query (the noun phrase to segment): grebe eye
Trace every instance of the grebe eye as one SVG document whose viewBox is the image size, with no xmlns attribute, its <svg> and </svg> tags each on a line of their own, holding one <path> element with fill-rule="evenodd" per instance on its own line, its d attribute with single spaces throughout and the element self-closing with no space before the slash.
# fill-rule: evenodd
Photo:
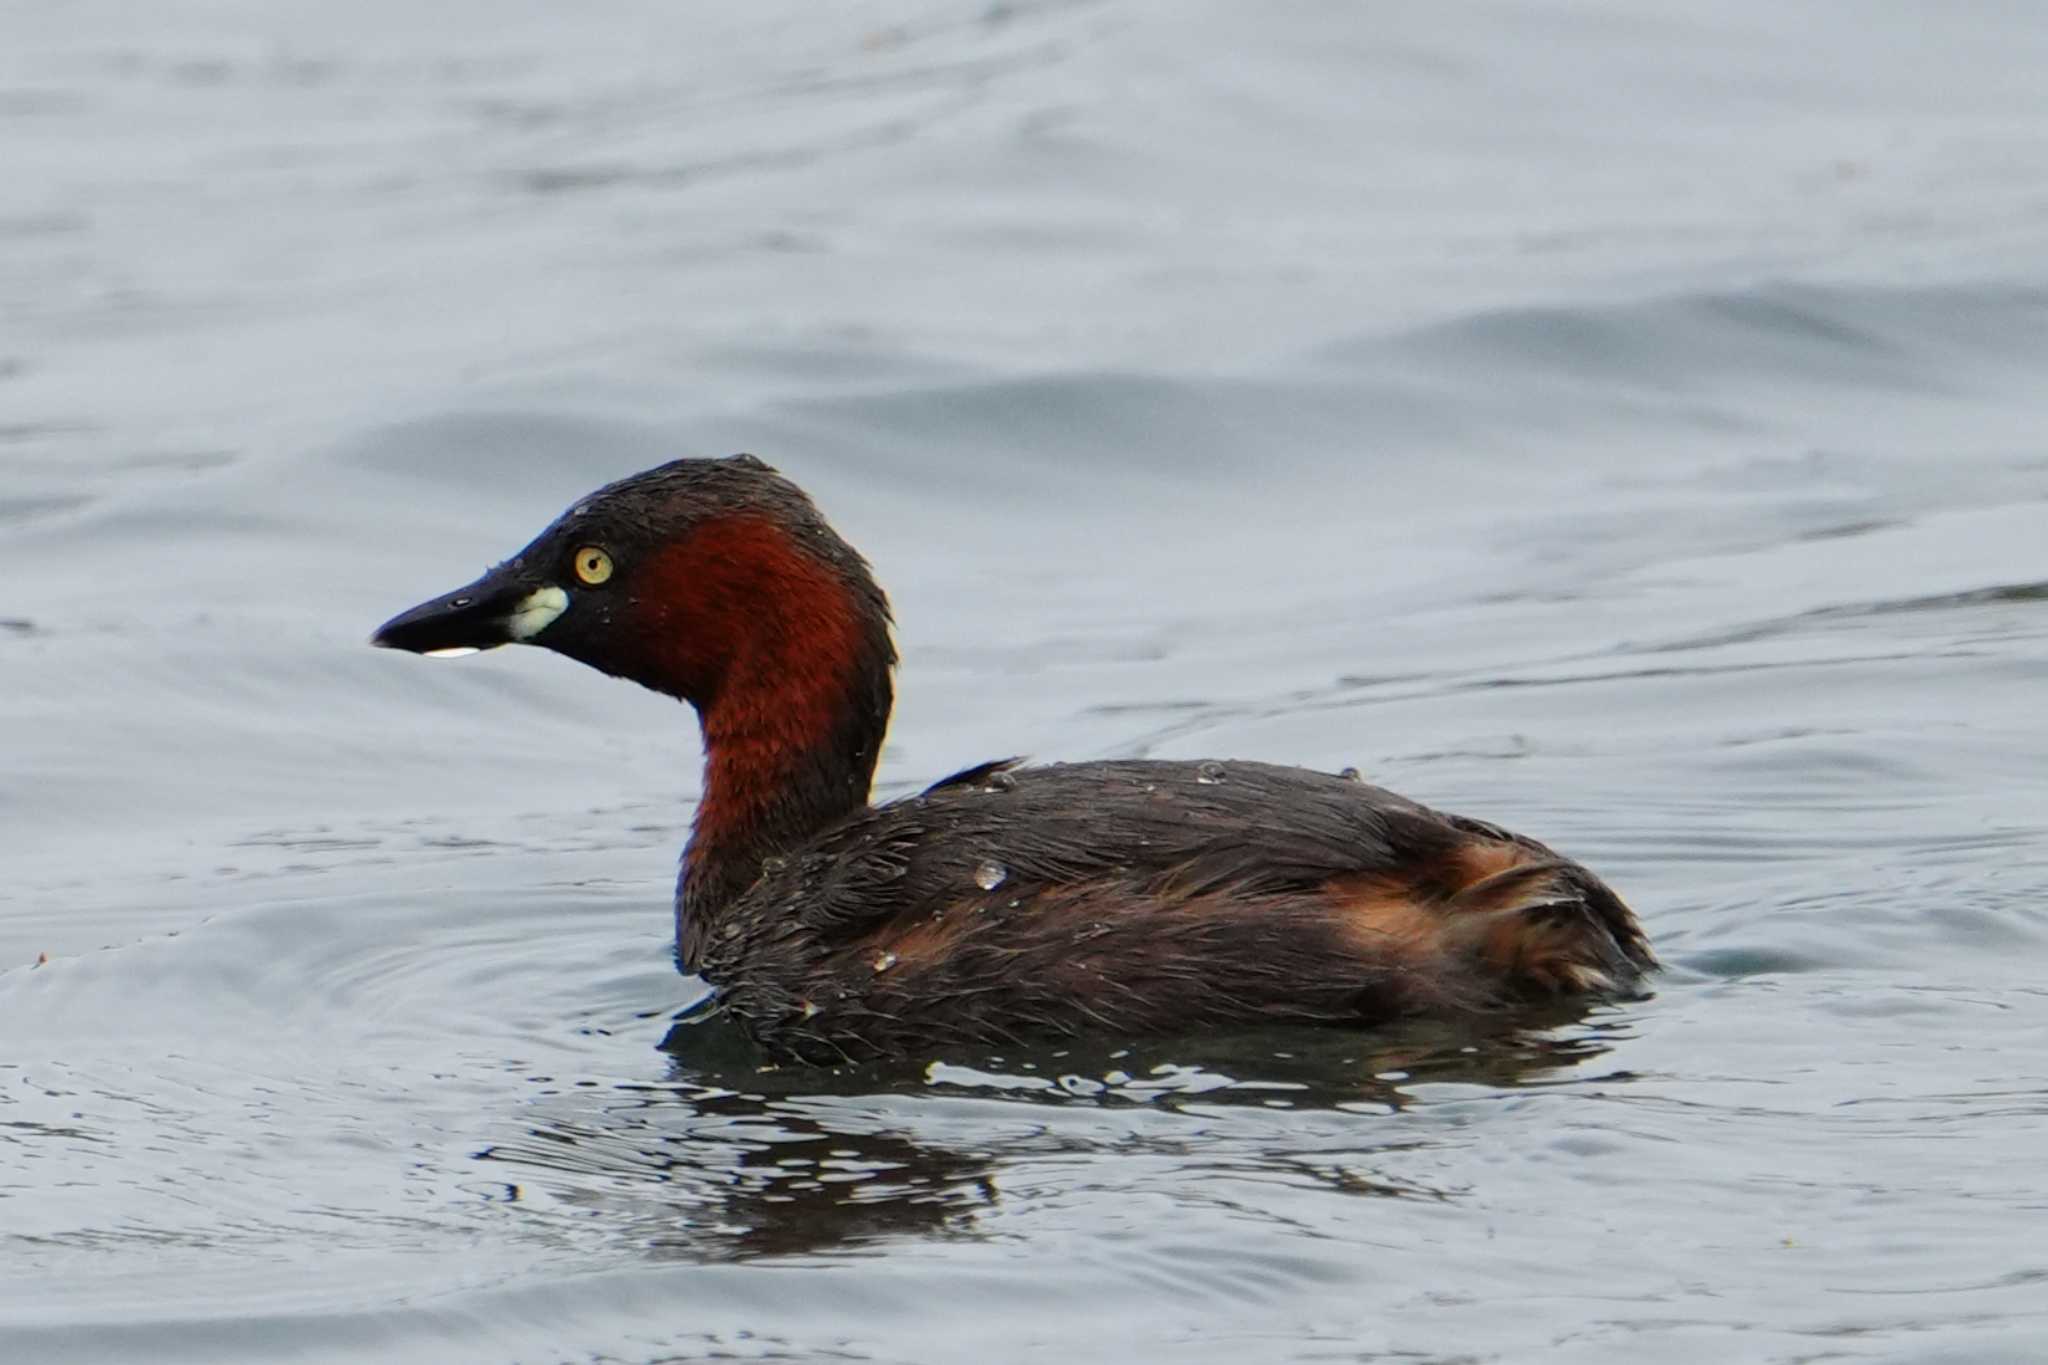
<svg viewBox="0 0 2048 1365">
<path fill-rule="evenodd" d="M 607 551 L 595 546 L 586 546 L 578 549 L 573 556 L 573 569 L 578 580 L 589 587 L 604 584 L 613 574 L 613 562 Z"/>
</svg>

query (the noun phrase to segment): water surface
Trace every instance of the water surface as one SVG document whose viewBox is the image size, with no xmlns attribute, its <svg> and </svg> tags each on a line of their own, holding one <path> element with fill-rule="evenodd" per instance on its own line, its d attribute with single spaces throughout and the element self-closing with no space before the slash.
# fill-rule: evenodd
<svg viewBox="0 0 2048 1365">
<path fill-rule="evenodd" d="M 0 25 L 0 844 L 0 1355 L 35 1361 L 1303 1360 L 2036 1360 L 2048 1351 L 2048 988 L 2040 983 L 2048 886 L 2048 403 L 2047 14 L 2016 4 L 1375 6 L 1080 3 L 668 6 L 225 4 L 14 4 Z M 1653 1000 L 1466 1029 L 1100 1044 L 843 1073 L 765 1072 L 715 1027 L 657 1046 L 702 989 L 669 968 L 667 902 L 699 757 L 685 711 L 534 650 L 435 665 L 362 647 L 376 621 L 507 553 L 590 486 L 664 458 L 756 450 L 808 486 L 893 592 L 905 665 L 881 784 L 891 794 L 996 754 L 1261 758 L 1339 768 L 1552 841 L 1604 872 L 1639 908 L 1669 966 Z"/>
</svg>

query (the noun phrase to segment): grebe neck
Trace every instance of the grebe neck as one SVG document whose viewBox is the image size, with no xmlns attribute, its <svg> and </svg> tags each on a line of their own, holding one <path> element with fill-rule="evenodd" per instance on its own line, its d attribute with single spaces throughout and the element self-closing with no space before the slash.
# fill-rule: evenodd
<svg viewBox="0 0 2048 1365">
<path fill-rule="evenodd" d="M 677 896 L 677 956 L 682 968 L 695 971 L 726 910 L 760 875 L 764 861 L 795 849 L 837 821 L 867 806 L 883 726 L 875 725 L 871 736 L 860 736 L 850 724 L 836 743 L 799 747 L 774 729 L 756 729 L 757 715 L 732 716 L 715 709 L 700 716 L 705 753 L 703 793 L 684 852 Z"/>
<path fill-rule="evenodd" d="M 847 593 L 849 611 L 765 620 L 706 695 L 695 698 L 704 749 L 703 793 L 684 853 L 677 893 L 677 959 L 684 971 L 696 970 L 734 903 L 760 876 L 764 860 L 796 850 L 833 824 L 866 807 L 893 700 L 890 672 L 894 662 L 885 600 L 868 584 Z"/>
</svg>

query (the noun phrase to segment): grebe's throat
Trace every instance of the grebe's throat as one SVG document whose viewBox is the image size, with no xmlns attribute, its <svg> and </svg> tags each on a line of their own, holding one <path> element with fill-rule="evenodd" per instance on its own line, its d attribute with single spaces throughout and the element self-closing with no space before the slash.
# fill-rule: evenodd
<svg viewBox="0 0 2048 1365">
<path fill-rule="evenodd" d="M 721 668 L 695 671 L 705 680 L 686 697 L 698 710 L 705 754 L 703 795 L 684 856 L 677 894 L 677 956 L 684 970 L 696 970 L 723 913 L 760 875 L 763 860 L 796 848 L 836 821 L 866 807 L 892 703 L 891 668 L 894 662 L 886 600 L 861 563 L 821 563 L 776 535 L 772 544 L 750 543 L 743 557 L 771 590 L 711 598 L 732 603 L 725 620 L 700 618 L 694 625 L 717 642 Z M 732 564 L 740 546 L 721 546 L 722 562 Z"/>
</svg>

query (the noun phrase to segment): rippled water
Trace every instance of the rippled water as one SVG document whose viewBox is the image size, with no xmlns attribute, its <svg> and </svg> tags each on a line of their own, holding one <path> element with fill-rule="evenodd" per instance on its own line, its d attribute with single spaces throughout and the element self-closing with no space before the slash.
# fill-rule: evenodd
<svg viewBox="0 0 2048 1365">
<path fill-rule="evenodd" d="M 0 1357 L 40 1361 L 1134 1360 L 2035 1360 L 2047 1355 L 2048 733 L 2048 180 L 2048 12 L 2015 3 L 1388 6 L 1089 3 L 665 6 L 24 3 L 0 9 L 0 846 Z M 701 990 L 669 969 L 667 902 L 698 755 L 682 709 L 533 650 L 435 666 L 362 647 L 375 621 L 506 553 L 589 486 L 665 457 L 759 451 L 806 484 L 893 590 L 906 663 L 882 781 L 895 792 L 994 754 L 1242 756 L 1337 767 L 1559 843 L 1634 900 L 1671 968 L 1651 1001 L 1471 1030 L 1159 1041 L 846 1073 L 764 1072 L 710 1027 L 657 1046 Z"/>
</svg>

